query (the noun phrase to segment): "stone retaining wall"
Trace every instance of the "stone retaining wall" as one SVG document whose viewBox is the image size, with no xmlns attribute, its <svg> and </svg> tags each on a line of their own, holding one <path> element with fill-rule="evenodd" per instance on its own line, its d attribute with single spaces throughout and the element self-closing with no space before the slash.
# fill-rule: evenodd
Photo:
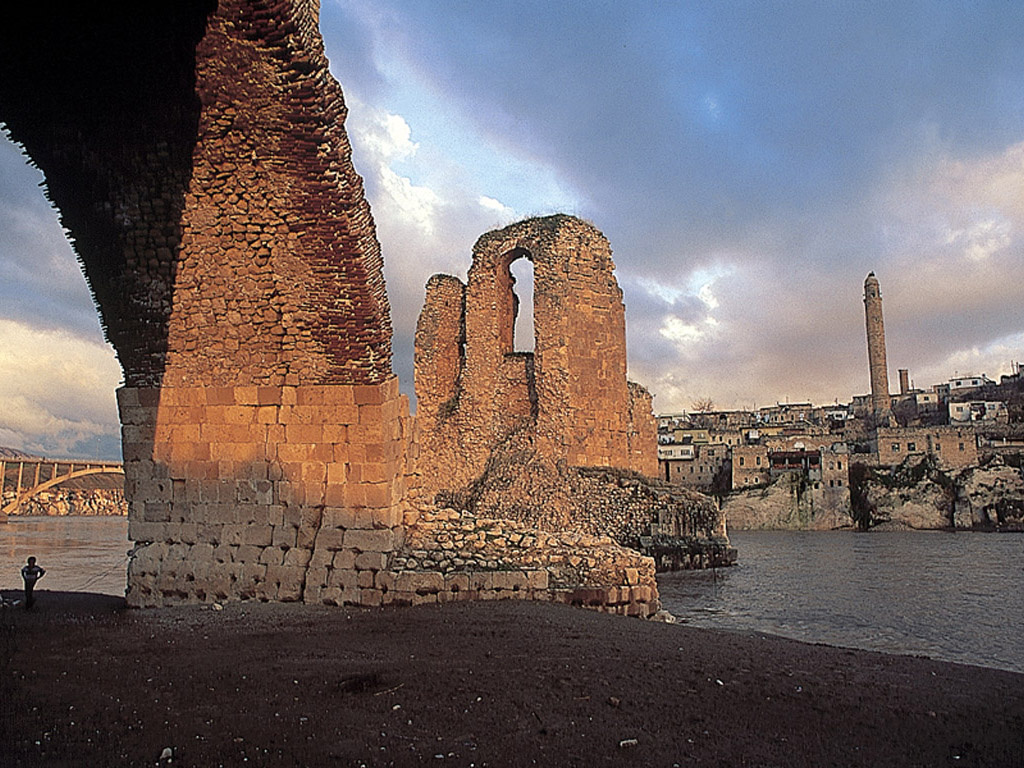
<svg viewBox="0 0 1024 768">
<path fill-rule="evenodd" d="M 481 517 L 449 508 L 425 513 L 407 529 L 405 547 L 391 558 L 395 574 L 383 576 L 387 603 L 416 603 L 474 599 L 538 599 L 582 605 L 604 611 L 646 617 L 657 611 L 659 604 L 653 561 L 615 543 L 611 538 L 571 532 L 551 532 L 525 527 L 508 520 Z"/>
</svg>

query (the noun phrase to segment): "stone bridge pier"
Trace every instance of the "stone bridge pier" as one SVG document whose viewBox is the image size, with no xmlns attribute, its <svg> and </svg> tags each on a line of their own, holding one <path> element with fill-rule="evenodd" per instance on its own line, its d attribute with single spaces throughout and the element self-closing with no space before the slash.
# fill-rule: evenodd
<svg viewBox="0 0 1024 768">
<path fill-rule="evenodd" d="M 309 0 L 220 0 L 216 2 L 87 4 L 56 14 L 44 4 L 16 4 L 0 33 L 0 119 L 45 175 L 47 192 L 75 246 L 125 377 L 119 396 L 131 539 L 137 544 L 129 572 L 128 599 L 134 606 L 193 599 L 261 598 L 287 600 L 335 598 L 364 603 L 380 602 L 373 575 L 400 541 L 409 409 L 391 369 L 391 331 L 380 249 L 362 184 L 351 163 L 342 91 L 329 73 L 318 28 L 318 4 Z"/>
<path fill-rule="evenodd" d="M 443 278 L 432 281 L 418 345 L 417 384 L 423 410 L 416 429 L 391 367 L 391 327 L 380 248 L 344 127 L 346 109 L 339 84 L 330 76 L 318 27 L 318 0 L 216 0 L 157 4 L 113 0 L 54 13 L 45 3 L 16 3 L 0 26 L 0 121 L 46 176 L 46 190 L 72 240 L 125 376 L 118 392 L 130 537 L 136 544 L 128 575 L 128 603 L 137 606 L 196 601 L 252 599 L 367 605 L 514 598 L 558 600 L 644 616 L 658 609 L 653 560 L 608 538 L 605 524 L 614 512 L 634 534 L 650 530 L 662 504 L 655 493 L 642 498 L 633 479 L 594 480 L 577 471 L 563 477 L 566 462 L 647 471 L 656 464 L 649 394 L 626 381 L 623 308 L 607 243 L 597 230 L 568 216 L 536 220 L 480 238 L 469 286 Z M 541 462 L 501 464 L 521 480 L 550 465 L 546 480 L 572 497 L 559 506 L 567 525 L 537 512 L 550 494 L 521 494 L 530 514 L 516 521 L 497 505 L 451 507 L 444 503 L 495 462 L 495 447 L 515 438 L 531 443 Z M 536 356 L 516 356 L 509 348 L 514 307 L 508 265 L 520 256 L 534 260 L 539 288 Z M 590 497 L 610 498 L 584 531 L 575 512 L 592 508 Z M 437 459 L 450 455 L 455 473 L 438 486 Z"/>
</svg>

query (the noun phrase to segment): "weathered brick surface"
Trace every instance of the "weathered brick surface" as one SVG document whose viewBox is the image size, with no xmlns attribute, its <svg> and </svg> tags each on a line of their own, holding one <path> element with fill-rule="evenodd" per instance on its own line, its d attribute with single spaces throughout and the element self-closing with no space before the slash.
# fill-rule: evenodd
<svg viewBox="0 0 1024 768">
<path fill-rule="evenodd" d="M 430 279 L 416 334 L 417 448 L 416 474 L 410 479 L 418 503 L 445 502 L 483 516 L 506 519 L 542 529 L 612 535 L 619 543 L 638 547 L 640 540 L 662 535 L 681 539 L 726 539 L 715 502 L 693 493 L 683 498 L 648 478 L 657 474 L 656 431 L 649 392 L 626 378 L 624 310 L 606 238 L 590 224 L 572 217 L 560 215 L 525 221 L 481 237 L 476 244 L 467 285 L 452 276 L 436 275 Z M 509 265 L 519 258 L 528 258 L 534 263 L 534 353 L 514 353 L 512 346 L 517 300 Z M 623 470 L 621 474 L 586 471 L 593 467 Z"/>
<path fill-rule="evenodd" d="M 655 431 L 649 396 L 640 386 L 627 383 L 624 314 L 621 291 L 615 281 L 609 243 L 594 226 L 570 216 L 558 215 L 524 221 L 480 237 L 475 247 L 467 285 L 450 276 L 436 275 L 428 283 L 425 304 L 417 327 L 416 348 L 417 417 L 420 431 L 420 483 L 427 498 L 438 491 L 461 488 L 481 474 L 493 448 L 518 432 L 528 432 L 544 454 L 572 465 L 621 467 L 656 474 Z M 521 257 L 534 262 L 534 353 L 514 353 L 512 344 L 517 302 L 509 265 Z"/>
</svg>

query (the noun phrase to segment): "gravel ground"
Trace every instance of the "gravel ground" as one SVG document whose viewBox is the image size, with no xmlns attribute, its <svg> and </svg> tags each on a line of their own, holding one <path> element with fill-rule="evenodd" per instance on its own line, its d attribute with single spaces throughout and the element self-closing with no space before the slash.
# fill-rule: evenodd
<svg viewBox="0 0 1024 768">
<path fill-rule="evenodd" d="M 811 645 L 769 636 L 702 630 L 604 615 L 554 604 L 510 602 L 368 610 L 285 604 L 231 603 L 219 611 L 205 605 L 128 611 L 119 597 L 41 591 L 32 613 L 13 607 L 0 610 L 0 766 L 405 766 L 602 766 L 1024 766 L 1024 675 L 921 659 Z"/>
</svg>

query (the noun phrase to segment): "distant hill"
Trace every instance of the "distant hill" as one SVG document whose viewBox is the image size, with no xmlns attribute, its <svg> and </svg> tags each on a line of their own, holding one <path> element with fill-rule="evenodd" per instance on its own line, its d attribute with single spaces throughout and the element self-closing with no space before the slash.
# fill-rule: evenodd
<svg viewBox="0 0 1024 768">
<path fill-rule="evenodd" d="M 19 460 L 37 459 L 44 458 L 37 455 L 27 453 L 11 448 L 0 446 L 0 459 L 6 460 L 10 459 Z"/>
</svg>

